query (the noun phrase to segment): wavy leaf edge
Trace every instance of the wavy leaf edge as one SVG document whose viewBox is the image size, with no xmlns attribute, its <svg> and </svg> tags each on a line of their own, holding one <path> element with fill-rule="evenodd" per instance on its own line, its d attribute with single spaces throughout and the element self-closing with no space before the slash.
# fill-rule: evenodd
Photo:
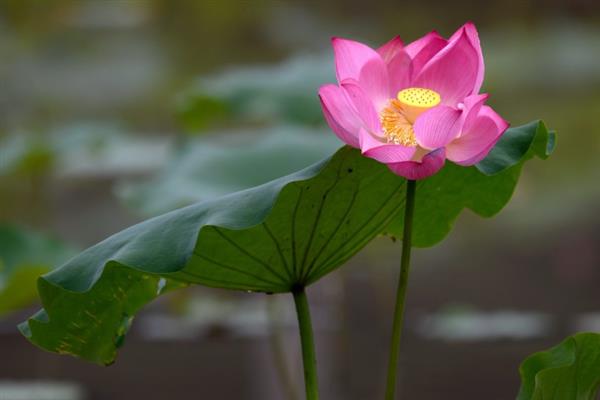
<svg viewBox="0 0 600 400">
<path fill-rule="evenodd" d="M 420 248 L 432 247 L 443 240 L 450 232 L 457 219 L 464 209 L 468 209 L 480 217 L 489 218 L 499 213 L 510 200 L 516 188 L 522 167 L 526 161 L 536 156 L 542 159 L 548 158 L 554 150 L 556 139 L 556 132 L 548 130 L 542 120 L 536 120 L 520 126 L 509 128 L 500 140 L 484 160 L 474 166 L 462 167 L 450 162 L 439 172 L 431 177 L 418 182 L 415 219 L 413 231 L 413 246 Z M 422 196 L 423 193 L 449 193 L 465 189 L 480 196 L 475 202 L 466 197 L 448 207 L 445 200 L 430 196 Z M 400 214 L 397 221 L 393 221 L 382 233 L 402 240 L 402 215 Z M 439 218 L 438 224 L 434 230 L 421 226 L 420 221 L 431 219 L 429 212 L 433 210 L 439 213 L 441 209 L 445 214 Z M 498 189 L 499 185 L 506 186 L 501 195 L 485 199 L 483 193 Z M 456 186 L 456 173 L 460 173 L 462 178 L 472 180 L 464 189 Z"/>
<path fill-rule="evenodd" d="M 222 234 L 221 229 L 244 231 L 265 223 L 282 197 L 289 207 L 289 193 L 294 185 L 312 185 L 311 180 L 320 178 L 321 172 L 326 171 L 316 194 L 331 184 L 331 189 L 343 180 L 355 190 L 382 180 L 388 183 L 396 182 L 393 187 L 385 187 L 389 193 L 398 193 L 405 183 L 404 179 L 389 173 L 383 165 L 361 156 L 357 150 L 344 145 L 334 155 L 295 173 L 252 188 L 211 200 L 207 200 L 145 221 L 124 230 L 89 248 L 59 268 L 38 279 L 38 290 L 44 307 L 32 317 L 18 326 L 22 334 L 35 344 L 47 350 L 83 358 L 104 365 L 111 364 L 135 313 L 143 306 L 170 289 L 194 283 L 223 288 L 272 293 L 290 292 L 296 284 L 309 285 L 353 255 L 377 234 L 400 209 L 396 204 L 387 202 L 384 213 L 373 223 L 367 224 L 366 235 L 325 255 L 322 261 L 315 270 L 299 269 L 287 284 L 282 281 L 280 287 L 273 281 L 265 287 L 258 285 L 244 286 L 235 282 L 210 281 L 206 272 L 200 282 L 183 279 L 188 262 L 195 254 L 206 229 Z M 68 300 L 76 301 L 85 295 L 86 305 L 90 302 L 90 309 L 72 307 L 78 314 L 69 316 L 64 310 Z M 99 336 L 104 335 L 102 340 L 91 336 L 89 330 L 78 325 L 81 320 L 98 327 Z M 175 242 L 169 239 L 170 228 L 176 229 L 175 237 L 186 239 Z M 304 268 L 307 255 L 311 249 L 309 243 L 300 266 Z M 354 175 L 349 165 L 360 169 Z M 155 245 L 148 256 L 145 248 Z M 357 173 L 363 178 L 350 178 Z M 164 230 L 157 234 L 157 226 Z M 115 335 L 114 326 L 119 326 Z"/>
<path fill-rule="evenodd" d="M 576 374 L 574 378 L 576 382 L 574 390 L 567 388 L 568 393 L 578 399 L 585 400 L 594 400 L 600 389 L 600 334 L 593 332 L 580 332 L 565 339 L 559 344 L 547 350 L 535 353 L 527 357 L 521 364 L 519 368 L 519 374 L 522 381 L 517 400 L 536 400 L 540 399 L 555 400 L 563 400 L 564 397 L 545 397 L 542 392 L 548 382 L 545 378 L 549 376 L 551 382 L 556 383 L 558 378 L 551 375 L 574 366 L 577 372 L 577 363 L 586 361 L 590 361 L 589 353 L 585 355 L 585 351 L 589 350 L 590 342 L 596 349 L 596 356 L 591 361 L 596 372 L 594 379 L 587 388 L 583 387 L 584 393 L 580 393 L 581 385 L 581 377 Z M 529 373 L 528 368 L 533 369 L 533 374 Z"/>
<path fill-rule="evenodd" d="M 489 176 L 493 176 L 535 156 L 545 160 L 553 153 L 556 143 L 556 131 L 548 130 L 543 120 L 535 120 L 523 125 L 509 128 L 486 157 L 475 166 L 482 173 Z M 527 131 L 535 127 L 535 135 L 527 135 Z M 512 151 L 517 153 L 510 154 Z"/>
</svg>

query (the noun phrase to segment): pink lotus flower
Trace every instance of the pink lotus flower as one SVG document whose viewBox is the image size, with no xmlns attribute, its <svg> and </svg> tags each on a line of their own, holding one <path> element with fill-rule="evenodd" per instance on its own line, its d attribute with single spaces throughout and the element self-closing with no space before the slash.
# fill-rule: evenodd
<svg viewBox="0 0 600 400">
<path fill-rule="evenodd" d="M 326 120 L 331 128 L 342 141 L 361 150 L 362 154 L 385 164 L 395 173 L 408 179 L 422 179 L 434 174 L 442 168 L 446 159 L 463 166 L 473 165 L 485 157 L 509 125 L 488 106 L 484 105 L 487 95 L 479 94 L 484 74 L 484 62 L 477 32 L 473 23 L 467 23 L 447 40 L 434 31 L 405 46 L 398 36 L 376 50 L 358 42 L 337 38 L 332 39 L 338 85 L 328 84 L 320 88 L 319 95 Z"/>
</svg>

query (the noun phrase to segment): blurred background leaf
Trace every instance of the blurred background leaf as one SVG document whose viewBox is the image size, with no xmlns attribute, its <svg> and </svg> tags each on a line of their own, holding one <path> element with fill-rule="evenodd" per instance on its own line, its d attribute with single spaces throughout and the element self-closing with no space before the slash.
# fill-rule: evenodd
<svg viewBox="0 0 600 400">
<path fill-rule="evenodd" d="M 41 134 L 22 132 L 4 137 L 0 137 L 1 160 L 0 165 L 0 177 L 8 178 L 47 177 L 72 178 L 137 175 L 154 171 L 163 165 L 166 153 L 170 149 L 171 141 L 163 138 L 144 138 L 126 133 L 117 123 L 75 123 Z"/>
<path fill-rule="evenodd" d="M 188 141 L 174 151 L 166 168 L 155 178 L 142 182 L 123 182 L 117 188 L 117 192 L 129 207 L 144 216 L 155 215 L 197 202 L 202 199 L 209 199 L 265 183 L 276 178 L 299 170 L 331 155 L 341 145 L 336 137 L 323 130 L 317 130 L 284 125 L 267 128 L 230 132 L 208 135 Z"/>
<path fill-rule="evenodd" d="M 323 121 L 320 105 L 317 99 L 316 89 L 321 85 L 335 80 L 333 70 L 329 64 L 329 56 L 315 56 L 308 54 L 295 56 L 275 66 L 267 65 L 230 69 L 212 76 L 201 78 L 179 99 L 178 116 L 185 128 L 193 132 L 205 127 L 211 123 L 220 122 L 225 125 L 244 124 L 284 123 L 308 126 L 321 125 Z"/>
<path fill-rule="evenodd" d="M 37 278 L 47 272 L 66 261 L 68 257 L 74 254 L 74 250 L 57 240 L 49 238 L 44 235 L 11 225 L 0 225 L 0 317 L 9 313 L 31 305 L 38 300 L 37 285 Z"/>
</svg>

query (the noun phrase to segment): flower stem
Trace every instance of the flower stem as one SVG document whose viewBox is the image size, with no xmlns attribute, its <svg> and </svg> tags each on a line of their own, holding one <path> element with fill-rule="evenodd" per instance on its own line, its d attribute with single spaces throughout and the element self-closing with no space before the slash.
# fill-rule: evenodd
<svg viewBox="0 0 600 400">
<path fill-rule="evenodd" d="M 299 327 L 303 361 L 306 398 L 308 400 L 319 400 L 316 362 L 314 338 L 309 306 L 305 290 L 303 286 L 299 286 L 292 291 L 296 308 Z"/>
<path fill-rule="evenodd" d="M 385 400 L 393 400 L 395 396 L 397 371 L 404 314 L 404 310 L 410 266 L 410 260 L 412 243 L 412 229 L 416 187 L 416 181 L 412 180 L 408 180 L 407 182 L 402 247 L 401 266 L 396 297 L 391 343 L 389 357 Z"/>
</svg>

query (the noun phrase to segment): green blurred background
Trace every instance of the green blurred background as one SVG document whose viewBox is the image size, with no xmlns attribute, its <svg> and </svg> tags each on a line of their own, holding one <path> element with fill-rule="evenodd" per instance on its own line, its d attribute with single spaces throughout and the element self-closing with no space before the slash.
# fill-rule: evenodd
<svg viewBox="0 0 600 400">
<path fill-rule="evenodd" d="M 559 134 L 556 153 L 548 160 L 528 163 L 511 204 L 495 219 L 483 220 L 465 212 L 450 237 L 436 248 L 416 251 L 409 299 L 400 382 L 403 399 L 508 399 L 517 396 L 519 362 L 529 354 L 557 343 L 573 331 L 600 331 L 600 166 L 600 3 L 590 0 L 452 2 L 437 0 L 367 2 L 363 1 L 103 0 L 0 0 L 0 399 L 124 399 L 129 398 L 294 399 L 290 392 L 301 393 L 301 368 L 291 300 L 284 296 L 265 296 L 195 288 L 166 296 L 140 313 L 116 364 L 105 369 L 36 349 L 19 336 L 14 325 L 36 310 L 34 278 L 76 252 L 140 220 L 199 200 L 257 184 L 301 168 L 326 156 L 340 145 L 324 124 L 316 94 L 319 85 L 334 81 L 330 36 L 348 37 L 378 46 L 399 33 L 407 43 L 434 29 L 447 36 L 469 19 L 480 29 L 487 69 L 484 91 L 491 93 L 490 104 L 515 126 L 540 117 Z M 382 397 L 387 345 L 399 254 L 399 245 L 380 238 L 344 267 L 311 288 L 323 399 L 369 399 Z"/>
</svg>

